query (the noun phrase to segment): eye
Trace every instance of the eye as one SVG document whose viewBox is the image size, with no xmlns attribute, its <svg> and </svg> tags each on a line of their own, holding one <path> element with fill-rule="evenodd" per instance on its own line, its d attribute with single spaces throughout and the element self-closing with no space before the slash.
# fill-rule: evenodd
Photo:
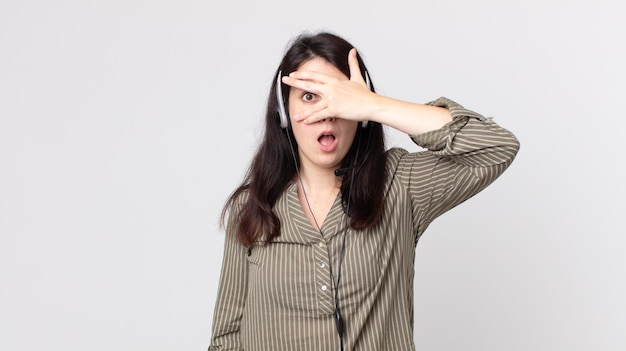
<svg viewBox="0 0 626 351">
<path fill-rule="evenodd" d="M 306 102 L 311 102 L 315 100 L 316 95 L 314 93 L 306 92 L 302 95 L 302 100 Z"/>
</svg>

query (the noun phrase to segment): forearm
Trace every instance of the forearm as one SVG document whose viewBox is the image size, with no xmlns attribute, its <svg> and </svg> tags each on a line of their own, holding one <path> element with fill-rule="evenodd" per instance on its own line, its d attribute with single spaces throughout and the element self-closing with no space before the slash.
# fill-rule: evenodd
<svg viewBox="0 0 626 351">
<path fill-rule="evenodd" d="M 450 113 L 446 108 L 422 104 L 413 103 L 399 100 L 379 95 L 377 95 L 372 105 L 371 120 L 386 125 L 411 136 L 418 135 L 441 128 L 448 123 L 452 121 L 452 117 Z"/>
</svg>

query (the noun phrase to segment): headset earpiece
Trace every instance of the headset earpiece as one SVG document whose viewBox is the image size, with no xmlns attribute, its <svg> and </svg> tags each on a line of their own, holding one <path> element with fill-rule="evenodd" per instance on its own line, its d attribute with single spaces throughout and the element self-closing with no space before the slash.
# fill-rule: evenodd
<svg viewBox="0 0 626 351">
<path fill-rule="evenodd" d="M 277 75 L 275 87 L 276 91 L 275 91 L 277 99 L 279 119 L 280 119 L 280 127 L 285 130 L 289 125 L 289 118 L 285 109 L 285 103 L 282 92 L 282 72 L 280 69 Z M 369 90 L 372 90 L 371 84 L 368 72 L 364 70 L 365 76 L 366 84 Z M 368 121 L 364 121 L 360 123 L 362 128 L 366 128 L 368 124 Z"/>
<path fill-rule="evenodd" d="M 367 71 L 364 71 L 365 75 L 366 84 L 368 89 L 371 91 L 372 89 L 370 80 L 369 75 Z M 362 128 L 366 128 L 368 124 L 368 121 L 364 121 L 360 123 Z"/>
<path fill-rule="evenodd" d="M 283 71 L 279 70 L 276 80 L 276 94 L 277 98 L 278 110 L 280 121 L 280 128 L 286 129 L 289 125 L 289 119 L 285 110 L 285 103 L 283 98 L 282 89 L 282 72 Z"/>
</svg>

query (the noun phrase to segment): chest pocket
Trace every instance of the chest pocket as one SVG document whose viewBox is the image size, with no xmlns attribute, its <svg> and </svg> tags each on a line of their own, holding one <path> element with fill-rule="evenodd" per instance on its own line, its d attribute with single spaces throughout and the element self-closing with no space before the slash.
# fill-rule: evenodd
<svg viewBox="0 0 626 351">
<path fill-rule="evenodd" d="M 257 266 L 261 265 L 264 252 L 263 247 L 256 243 L 255 242 L 252 247 L 248 248 L 246 257 L 249 265 L 253 265 Z"/>
<path fill-rule="evenodd" d="M 257 243 L 254 243 L 252 247 L 248 248 L 246 255 L 247 266 L 248 274 L 248 295 L 253 294 L 258 290 L 256 287 L 258 285 L 259 273 L 263 266 L 265 251 L 264 247 Z"/>
</svg>

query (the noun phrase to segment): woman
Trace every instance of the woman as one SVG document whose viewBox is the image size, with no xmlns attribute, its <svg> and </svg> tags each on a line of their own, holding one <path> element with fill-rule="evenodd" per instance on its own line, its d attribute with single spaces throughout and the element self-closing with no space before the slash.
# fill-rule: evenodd
<svg viewBox="0 0 626 351">
<path fill-rule="evenodd" d="M 222 213 L 222 224 L 228 217 L 223 264 L 213 323 L 211 350 L 413 350 L 413 282 L 415 245 L 429 224 L 440 215 L 473 196 L 494 181 L 512 162 L 520 146 L 515 136 L 492 121 L 443 97 L 425 105 L 401 101 L 376 94 L 362 59 L 349 42 L 331 33 L 303 34 L 294 40 L 277 70 L 267 105 L 264 137 L 243 182 L 229 198 Z M 385 149 L 383 124 L 408 134 L 415 143 L 426 150 L 411 153 L 399 148 Z"/>
</svg>

